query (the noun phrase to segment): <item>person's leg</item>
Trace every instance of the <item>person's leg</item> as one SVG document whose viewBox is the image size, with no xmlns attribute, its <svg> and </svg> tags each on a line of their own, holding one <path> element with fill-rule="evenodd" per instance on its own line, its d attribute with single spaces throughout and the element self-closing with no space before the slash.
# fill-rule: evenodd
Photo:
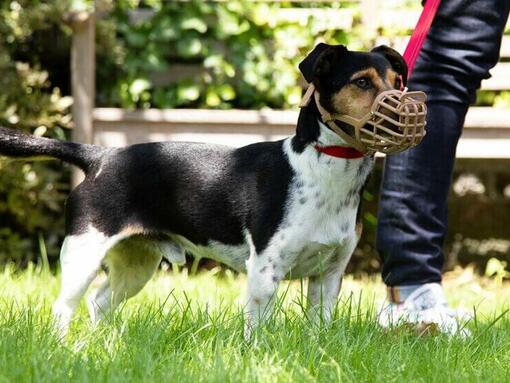
<svg viewBox="0 0 510 383">
<path fill-rule="evenodd" d="M 379 211 L 378 230 L 378 247 L 384 262 L 382 274 L 384 282 L 389 286 L 414 285 L 441 281 L 441 270 L 443 263 L 442 247 L 447 225 L 447 196 L 450 184 L 457 142 L 461 132 L 467 105 L 448 102 L 428 102 L 428 111 L 427 134 L 422 143 L 414 148 L 398 155 L 390 156 L 386 159 Z"/>
<path fill-rule="evenodd" d="M 461 132 L 468 105 L 473 102 L 481 81 L 489 76 L 488 71 L 497 63 L 502 35 L 510 7 L 510 0 L 449 0 L 442 3 L 416 65 L 408 86 L 412 90 L 424 90 L 428 96 L 427 135 L 421 144 L 407 152 L 386 157 L 378 219 L 377 247 L 383 261 L 383 279 L 388 286 L 396 287 L 401 299 L 423 284 L 440 282 L 443 263 L 443 244 L 447 229 L 447 197 L 450 186 L 457 142 Z"/>
</svg>

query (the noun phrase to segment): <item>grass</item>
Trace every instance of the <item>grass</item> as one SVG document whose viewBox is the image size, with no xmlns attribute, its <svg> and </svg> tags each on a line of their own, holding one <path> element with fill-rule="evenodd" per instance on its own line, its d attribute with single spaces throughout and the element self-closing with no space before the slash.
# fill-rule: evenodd
<svg viewBox="0 0 510 383">
<path fill-rule="evenodd" d="M 416 336 L 403 330 L 386 332 L 375 326 L 375 312 L 385 294 L 382 284 L 377 278 L 346 279 L 335 319 L 330 326 L 312 326 L 303 315 L 303 286 L 299 282 L 283 285 L 277 312 L 273 319 L 259 331 L 251 342 L 244 342 L 241 309 L 244 293 L 245 277 L 215 270 L 188 277 L 184 273 L 160 272 L 142 292 L 96 329 L 91 328 L 82 304 L 68 338 L 59 342 L 52 329 L 50 307 L 58 288 L 58 277 L 33 268 L 18 273 L 8 266 L 0 276 L 0 382 L 159 382 L 336 382 L 460 382 L 510 382 L 510 321 L 506 309 L 510 300 L 510 285 L 476 277 L 467 269 L 446 278 L 450 301 L 468 308 L 476 306 L 477 317 L 469 326 L 473 335 L 469 338 L 449 338 L 445 336 Z"/>
</svg>

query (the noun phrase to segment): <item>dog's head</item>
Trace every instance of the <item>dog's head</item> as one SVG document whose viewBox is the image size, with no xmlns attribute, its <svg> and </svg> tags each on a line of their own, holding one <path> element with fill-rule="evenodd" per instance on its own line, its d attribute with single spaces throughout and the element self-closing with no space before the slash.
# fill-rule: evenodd
<svg viewBox="0 0 510 383">
<path fill-rule="evenodd" d="M 399 89 L 404 86 L 407 78 L 407 66 L 402 56 L 396 51 L 386 46 L 379 46 L 368 52 L 361 52 L 349 51 L 344 45 L 331 45 L 319 43 L 298 66 L 308 83 L 313 83 L 320 95 L 320 103 L 328 112 L 346 115 L 359 119 L 369 113 L 376 97 L 383 91 L 394 89 Z M 309 124 L 303 125 L 298 122 L 298 129 L 297 134 L 300 139 L 309 140 L 319 133 L 303 130 L 312 129 Z"/>
</svg>

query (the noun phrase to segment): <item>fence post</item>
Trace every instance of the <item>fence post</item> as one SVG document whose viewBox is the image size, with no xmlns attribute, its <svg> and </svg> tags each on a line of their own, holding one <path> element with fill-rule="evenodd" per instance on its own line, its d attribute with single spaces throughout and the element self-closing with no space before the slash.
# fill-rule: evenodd
<svg viewBox="0 0 510 383">
<path fill-rule="evenodd" d="M 72 111 L 74 126 L 72 137 L 74 141 L 84 143 L 93 143 L 93 112 L 95 101 L 95 15 L 91 12 L 75 12 L 66 14 L 66 20 L 71 27 L 73 32 L 72 38 L 71 57 L 71 83 L 73 100 Z M 84 176 L 80 170 L 74 170 L 72 174 L 72 186 L 75 187 L 83 180 Z"/>
</svg>

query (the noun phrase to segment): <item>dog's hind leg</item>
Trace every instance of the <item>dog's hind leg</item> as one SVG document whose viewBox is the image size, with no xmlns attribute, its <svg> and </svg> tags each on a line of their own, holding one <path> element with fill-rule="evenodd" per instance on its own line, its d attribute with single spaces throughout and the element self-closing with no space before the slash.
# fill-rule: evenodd
<svg viewBox="0 0 510 383">
<path fill-rule="evenodd" d="M 118 241 L 118 237 L 108 237 L 91 227 L 89 227 L 88 231 L 82 234 L 70 235 L 65 238 L 60 255 L 62 275 L 61 276 L 61 287 L 60 294 L 53 306 L 53 312 L 59 329 L 62 335 L 66 333 L 74 312 L 81 298 L 94 278 L 108 250 L 112 246 Z"/>
<path fill-rule="evenodd" d="M 124 240 L 120 242 L 108 252 L 105 261 L 108 268 L 108 280 L 103 283 L 87 300 L 89 312 L 92 322 L 95 324 L 99 321 L 106 315 L 114 310 L 122 301 L 135 295 L 143 288 L 153 275 L 162 259 L 161 247 L 158 241 L 151 241 L 140 236 L 136 236 Z"/>
<path fill-rule="evenodd" d="M 109 279 L 107 279 L 96 289 L 87 297 L 87 305 L 89 314 L 91 321 L 94 325 L 98 323 L 111 308 L 112 298 L 112 292 L 110 287 L 110 283 Z"/>
</svg>

